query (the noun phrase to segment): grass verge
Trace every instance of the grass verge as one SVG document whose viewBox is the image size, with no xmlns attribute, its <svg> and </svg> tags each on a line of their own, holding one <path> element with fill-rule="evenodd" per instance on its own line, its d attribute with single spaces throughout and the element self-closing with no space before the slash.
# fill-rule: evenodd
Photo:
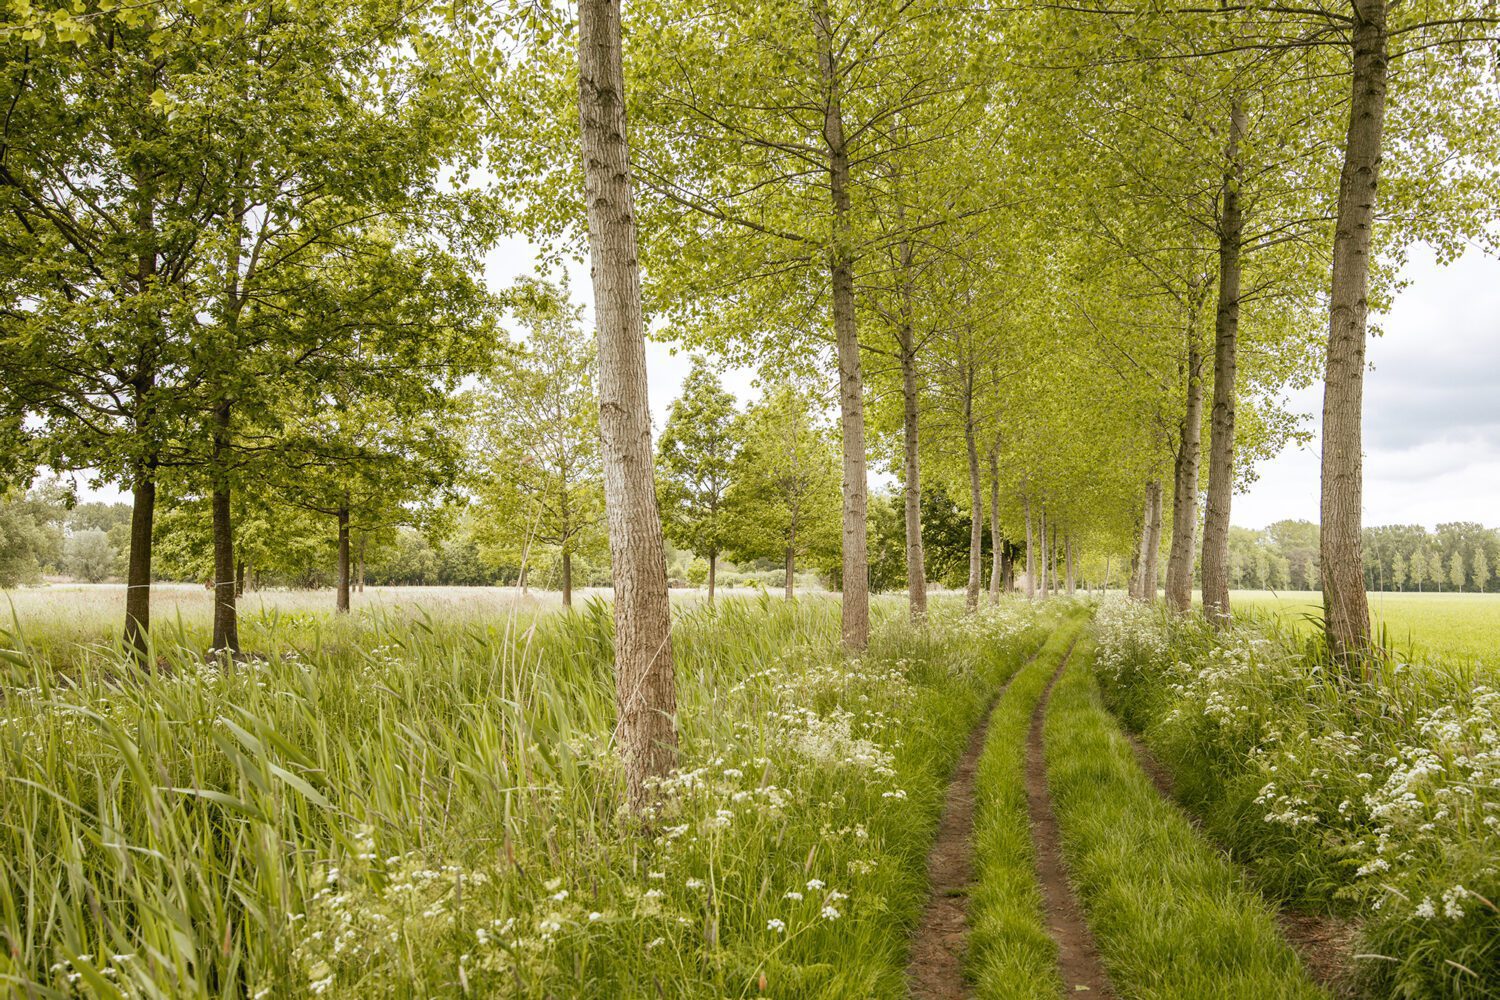
<svg viewBox="0 0 1500 1000">
<path fill-rule="evenodd" d="M 1139 998 L 1209 997 L 1244 1000 L 1321 998 L 1327 995 L 1309 980 L 1298 959 L 1277 930 L 1271 911 L 1258 895 L 1247 888 L 1236 869 L 1195 831 L 1182 813 L 1159 795 L 1101 700 L 1092 676 L 1093 642 L 1085 638 L 1054 689 L 1044 727 L 1049 788 L 1061 828 L 1066 861 L 1113 983 L 1121 995 Z"/>
<path fill-rule="evenodd" d="M 442 997 L 448 996 L 871 997 L 903 994 L 907 935 L 925 899 L 924 862 L 951 768 L 994 691 L 1043 637 L 1025 601 L 964 618 L 954 605 L 937 607 L 925 631 L 904 625 L 898 605 L 884 604 L 870 651 L 855 660 L 839 652 L 837 603 L 764 599 L 690 610 L 676 624 L 682 771 L 663 786 L 661 811 L 645 829 L 621 817 L 623 785 L 612 748 L 611 632 L 607 605 L 531 619 L 364 619 L 324 631 L 314 622 L 266 629 L 265 658 L 223 672 L 179 649 L 165 649 L 159 674 L 143 675 L 108 649 L 85 650 L 60 674 L 11 636 L 0 711 L 0 993 L 25 996 Z"/>
</svg>

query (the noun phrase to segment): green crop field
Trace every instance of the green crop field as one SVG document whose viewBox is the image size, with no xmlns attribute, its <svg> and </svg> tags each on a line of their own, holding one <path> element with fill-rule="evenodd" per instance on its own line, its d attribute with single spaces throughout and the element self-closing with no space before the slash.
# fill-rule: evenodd
<svg viewBox="0 0 1500 1000">
<path fill-rule="evenodd" d="M 1425 657 L 1453 657 L 1476 660 L 1491 666 L 1500 665 L 1500 594 L 1376 592 L 1369 596 L 1374 627 L 1385 631 L 1387 642 L 1399 653 Z M 1233 591 L 1232 603 L 1235 610 L 1274 615 L 1301 630 L 1314 628 L 1322 610 L 1321 593 L 1294 591 Z"/>
</svg>

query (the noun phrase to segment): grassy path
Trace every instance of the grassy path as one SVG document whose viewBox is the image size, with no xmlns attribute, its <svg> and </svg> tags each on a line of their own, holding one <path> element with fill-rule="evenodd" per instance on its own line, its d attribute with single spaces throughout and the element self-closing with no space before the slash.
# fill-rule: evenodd
<svg viewBox="0 0 1500 1000">
<path fill-rule="evenodd" d="M 1239 871 L 1196 831 L 1185 815 L 1162 796 L 1140 766 L 1126 737 L 1103 706 L 1091 673 L 1092 641 L 1085 638 L 1063 672 L 1047 708 L 1044 730 L 1048 782 L 1062 833 L 1065 860 L 1113 984 L 1122 996 L 1145 998 L 1326 998 L 1277 929 L 1274 911 L 1246 883 Z"/>
<path fill-rule="evenodd" d="M 1009 681 L 990 715 L 973 788 L 974 872 L 978 881 L 967 893 L 968 946 L 965 984 L 948 975 L 943 991 L 928 991 L 914 978 L 912 996 L 1027 1000 L 1072 995 L 1166 998 L 1327 999 L 1277 927 L 1276 915 L 1227 860 L 1160 791 L 1143 769 L 1127 737 L 1101 703 L 1091 672 L 1093 648 L 1083 617 L 1065 619 L 1037 656 Z M 957 948 L 951 926 L 944 933 L 950 951 Z"/>
</svg>

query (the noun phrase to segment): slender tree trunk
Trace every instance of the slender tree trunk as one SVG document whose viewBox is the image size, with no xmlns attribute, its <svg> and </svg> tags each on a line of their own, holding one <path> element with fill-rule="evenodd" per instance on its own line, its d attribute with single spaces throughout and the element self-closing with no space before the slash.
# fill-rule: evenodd
<svg viewBox="0 0 1500 1000">
<path fill-rule="evenodd" d="M 1029 496 L 1023 496 L 1023 510 L 1025 519 L 1026 539 L 1025 547 L 1026 573 L 1027 582 L 1026 587 L 1028 599 L 1034 599 L 1036 595 L 1035 554 L 1034 555 L 1032 517 Z"/>
<path fill-rule="evenodd" d="M 357 571 L 356 576 L 358 593 L 363 593 L 366 585 L 366 557 L 367 539 L 366 534 L 362 531 L 357 546 Z"/>
<path fill-rule="evenodd" d="M 1383 139 L 1388 66 L 1385 0 L 1354 0 L 1353 61 L 1350 113 L 1338 201 L 1330 297 L 1330 317 L 1322 424 L 1321 515 L 1320 556 L 1326 627 L 1330 649 L 1347 670 L 1370 646 L 1369 608 L 1362 577 L 1362 405 L 1371 242 Z"/>
<path fill-rule="evenodd" d="M 1185 412 L 1179 428 L 1178 448 L 1174 466 L 1173 515 L 1172 539 L 1167 567 L 1166 598 L 1168 605 L 1181 613 L 1191 608 L 1200 460 L 1203 394 L 1201 353 L 1195 316 L 1190 314 L 1187 332 L 1187 352 L 1186 371 L 1187 387 Z"/>
<path fill-rule="evenodd" d="M 1064 540 L 1065 548 L 1065 558 L 1067 585 L 1067 591 L 1070 596 L 1074 595 L 1075 591 L 1075 584 L 1073 550 L 1071 544 L 1071 533 L 1067 533 Z"/>
<path fill-rule="evenodd" d="M 1050 596 L 1049 564 L 1050 562 L 1048 540 L 1048 523 L 1045 502 L 1040 505 L 1039 530 L 1040 563 L 1039 567 L 1041 596 L 1044 600 Z"/>
<path fill-rule="evenodd" d="M 785 585 L 785 598 L 789 600 L 794 597 L 795 589 L 795 544 L 790 544 L 786 547 L 785 558 L 785 568 L 786 572 Z"/>
<path fill-rule="evenodd" d="M 573 604 L 572 561 L 571 553 L 568 546 L 564 545 L 561 552 L 562 568 L 562 602 L 564 607 L 571 608 Z"/>
<path fill-rule="evenodd" d="M 231 403 L 227 400 L 222 400 L 215 405 L 213 421 L 212 470 L 214 481 L 211 496 L 214 596 L 212 650 L 234 654 L 240 651 L 237 621 L 234 539 L 230 485 L 227 476 L 227 469 L 231 414 Z"/>
<path fill-rule="evenodd" d="M 1161 542 L 1163 513 L 1163 499 L 1160 479 L 1153 479 L 1146 486 L 1148 515 L 1146 519 L 1145 546 L 1142 563 L 1142 597 L 1154 602 L 1157 597 L 1158 575 L 1158 559 Z"/>
<path fill-rule="evenodd" d="M 675 680 L 664 544 L 655 487 L 635 218 L 627 138 L 619 0 L 579 0 L 579 36 L 581 141 L 597 330 L 601 434 L 607 516 L 614 577 L 618 719 L 616 734 L 625 764 L 628 802 L 638 811 L 652 800 L 647 779 L 665 777 L 676 765 L 677 753 Z"/>
<path fill-rule="evenodd" d="M 839 366 L 839 387 L 843 464 L 842 631 L 844 645 L 851 650 L 862 650 L 868 645 L 869 619 L 867 524 L 867 480 L 861 358 L 856 324 L 853 251 L 849 217 L 851 212 L 850 169 L 842 113 L 842 75 L 833 43 L 830 13 L 821 3 L 814 8 L 813 19 L 825 92 L 823 134 L 827 150 L 833 227 L 829 251 L 833 322 Z"/>
<path fill-rule="evenodd" d="M 990 450 L 989 458 L 990 486 L 990 527 L 992 554 L 989 587 L 989 599 L 991 604 L 997 604 L 1004 583 L 1006 556 L 1006 548 L 1002 537 L 998 506 L 999 502 L 999 442 L 998 437 Z"/>
<path fill-rule="evenodd" d="M 138 466 L 132 486 L 132 509 L 130 543 L 128 558 L 124 640 L 142 662 L 146 660 L 149 649 L 153 530 L 156 489 L 156 461 L 148 460 Z"/>
<path fill-rule="evenodd" d="M 1240 144 L 1246 130 L 1246 116 L 1237 98 L 1232 102 L 1219 225 L 1219 284 L 1215 334 L 1214 391 L 1211 425 L 1208 485 L 1203 543 L 1202 578 L 1204 615 L 1212 622 L 1221 622 L 1229 613 L 1228 545 L 1234 477 L 1237 340 L 1240 305 L 1242 231 Z M 1363 593 L 1362 566 L 1359 592 Z"/>
<path fill-rule="evenodd" d="M 717 552 L 710 552 L 708 556 L 708 575 L 707 577 L 708 603 L 711 607 L 715 601 Z"/>
<path fill-rule="evenodd" d="M 350 608 L 351 553 L 350 548 L 350 512 L 346 506 L 337 511 L 338 530 L 337 541 L 337 574 L 336 613 L 348 613 Z"/>
<path fill-rule="evenodd" d="M 925 551 L 922 536 L 920 496 L 919 403 L 914 334 L 909 323 L 903 323 L 899 334 L 903 392 L 904 494 L 906 534 L 906 553 L 910 617 L 914 622 L 925 616 L 927 609 L 927 594 L 925 574 Z"/>
<path fill-rule="evenodd" d="M 984 530 L 983 492 L 973 411 L 973 374 L 971 369 L 966 383 L 965 410 L 965 438 L 968 466 L 971 508 L 969 559 L 969 570 L 966 592 L 966 609 L 970 612 L 977 610 L 982 582 L 982 549 Z"/>
<path fill-rule="evenodd" d="M 236 597 L 242 597 L 245 593 L 247 573 L 247 568 L 245 563 L 242 559 L 236 561 L 235 586 Z"/>
</svg>

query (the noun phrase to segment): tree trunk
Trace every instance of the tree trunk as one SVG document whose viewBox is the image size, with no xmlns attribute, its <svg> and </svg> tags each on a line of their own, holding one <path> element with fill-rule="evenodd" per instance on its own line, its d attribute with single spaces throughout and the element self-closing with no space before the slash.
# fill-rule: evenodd
<svg viewBox="0 0 1500 1000">
<path fill-rule="evenodd" d="M 1066 569 L 1067 591 L 1070 596 L 1074 595 L 1075 591 L 1075 581 L 1073 552 L 1071 544 L 1071 533 L 1065 534 L 1065 561 Z"/>
<path fill-rule="evenodd" d="M 795 545 L 787 545 L 785 556 L 785 598 L 789 600 L 794 597 L 795 587 Z"/>
<path fill-rule="evenodd" d="M 669 775 L 677 761 L 676 702 L 670 611 L 663 537 L 655 487 L 636 231 L 627 139 L 619 0 L 580 0 L 578 9 L 581 141 L 597 331 L 601 434 L 607 520 L 614 578 L 618 720 L 616 734 L 624 761 L 629 805 L 638 812 L 653 800 L 647 780 Z"/>
<path fill-rule="evenodd" d="M 1004 581 L 1006 560 L 1005 545 L 1002 537 L 998 506 L 999 500 L 999 442 L 998 437 L 990 451 L 989 459 L 990 467 L 990 527 L 992 554 L 989 588 L 989 599 L 991 604 L 997 604 Z"/>
<path fill-rule="evenodd" d="M 1044 600 L 1050 596 L 1049 585 L 1049 574 L 1048 525 L 1045 503 L 1040 504 L 1039 525 L 1039 541 L 1040 555 L 1039 566 L 1041 595 Z"/>
<path fill-rule="evenodd" d="M 357 590 L 360 594 L 364 592 L 366 583 L 366 559 L 367 535 L 362 531 L 357 547 L 357 568 L 356 572 Z"/>
<path fill-rule="evenodd" d="M 571 553 L 568 547 L 564 545 L 561 552 L 562 566 L 562 577 L 561 581 L 562 591 L 562 602 L 564 607 L 571 608 L 573 603 L 572 598 L 572 572 Z"/>
<path fill-rule="evenodd" d="M 228 460 L 231 408 L 229 400 L 222 400 L 215 405 L 213 422 L 212 469 L 214 480 L 211 497 L 214 597 L 212 651 L 240 652 L 237 618 L 234 542 L 230 487 L 225 466 Z"/>
<path fill-rule="evenodd" d="M 716 578 L 717 553 L 711 552 L 708 557 L 707 595 L 708 603 L 711 607 L 715 600 Z"/>
<path fill-rule="evenodd" d="M 1163 499 L 1160 479 L 1153 479 L 1147 485 L 1146 489 L 1148 514 L 1146 519 L 1145 546 L 1142 562 L 1142 598 L 1155 602 L 1157 596 L 1158 570 L 1158 558 L 1161 541 L 1163 513 Z"/>
<path fill-rule="evenodd" d="M 1322 424 L 1321 512 L 1320 557 L 1327 638 L 1332 653 L 1348 669 L 1370 646 L 1369 609 L 1362 578 L 1362 403 L 1368 305 L 1368 272 L 1383 135 L 1387 80 L 1386 0 L 1355 0 L 1350 115 L 1338 199 L 1330 297 L 1330 317 Z"/>
<path fill-rule="evenodd" d="M 906 533 L 906 553 L 910 617 L 914 622 L 926 615 L 927 597 L 925 573 L 925 550 L 923 546 L 920 501 L 919 407 L 914 334 L 909 324 L 903 324 L 900 333 L 900 355 L 903 390 L 904 498 Z"/>
<path fill-rule="evenodd" d="M 842 116 L 841 73 L 833 43 L 829 11 L 820 4 L 813 11 L 814 28 L 818 44 L 820 69 L 825 90 L 823 134 L 828 154 L 828 169 L 833 220 L 832 244 L 829 248 L 833 322 L 839 366 L 839 390 L 843 464 L 842 635 L 845 648 L 862 651 L 869 643 L 869 612 L 867 526 L 867 479 L 862 384 L 862 368 L 856 323 L 852 236 L 850 229 L 850 169 Z"/>
<path fill-rule="evenodd" d="M 130 545 L 128 558 L 124 642 L 143 663 L 149 653 L 150 614 L 150 589 L 152 573 L 152 555 L 154 512 L 156 493 L 156 461 L 148 460 L 137 468 L 132 488 L 132 507 Z"/>
<path fill-rule="evenodd" d="M 1178 448 L 1174 468 L 1173 517 L 1172 539 L 1167 567 L 1166 598 L 1168 606 L 1183 613 L 1191 608 L 1201 448 L 1202 406 L 1203 402 L 1202 361 L 1195 316 L 1190 314 L 1187 332 L 1186 404 L 1179 430 Z"/>
<path fill-rule="evenodd" d="M 965 439 L 968 465 L 971 511 L 969 557 L 969 569 L 966 592 L 966 609 L 970 612 L 977 610 L 982 582 L 982 549 L 984 530 L 983 493 L 973 412 L 973 375 L 970 371 L 966 385 L 965 408 Z"/>
<path fill-rule="evenodd" d="M 1241 185 L 1243 172 L 1239 160 L 1239 150 L 1246 128 L 1246 116 L 1237 98 L 1232 102 L 1219 227 L 1219 284 L 1215 334 L 1214 388 L 1202 563 L 1203 609 L 1208 621 L 1218 623 L 1229 615 L 1228 547 L 1234 475 L 1237 340 L 1240 304 L 1242 230 Z M 1360 591 L 1363 595 L 1363 578 L 1360 566 Z"/>
<path fill-rule="evenodd" d="M 351 576 L 350 541 L 350 512 L 346 506 L 337 511 L 338 528 L 337 543 L 337 574 L 336 613 L 346 613 L 350 612 L 350 580 Z"/>
<path fill-rule="evenodd" d="M 236 597 L 242 597 L 245 593 L 247 573 L 246 565 L 242 559 L 236 561 L 235 586 Z"/>
<path fill-rule="evenodd" d="M 1023 497 L 1023 504 L 1026 533 L 1026 550 L 1025 554 L 1027 583 L 1026 587 L 1028 599 L 1035 599 L 1036 593 L 1035 556 L 1033 542 L 1033 530 L 1031 510 L 1029 495 Z"/>
</svg>

